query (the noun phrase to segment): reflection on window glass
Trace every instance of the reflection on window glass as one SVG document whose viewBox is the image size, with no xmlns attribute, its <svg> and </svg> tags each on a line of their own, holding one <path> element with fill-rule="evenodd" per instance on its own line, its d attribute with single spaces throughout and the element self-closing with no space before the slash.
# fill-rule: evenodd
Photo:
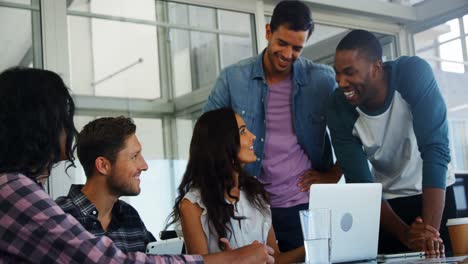
<svg viewBox="0 0 468 264">
<path fill-rule="evenodd" d="M 458 19 L 454 19 L 449 21 L 444 24 L 444 32 L 447 32 L 438 37 L 439 42 L 443 42 L 460 36 L 460 31 Z"/>
<path fill-rule="evenodd" d="M 468 34 L 468 15 L 465 15 L 463 18 L 464 30 L 465 34 Z"/>
<path fill-rule="evenodd" d="M 468 122 L 461 120 L 456 120 L 451 122 L 451 127 L 454 141 L 457 144 L 452 144 L 453 148 L 453 152 L 455 157 L 454 162 L 457 170 L 468 170 L 468 149 L 464 146 L 468 146 L 468 136 L 467 134 L 468 130 L 467 126 Z"/>
<path fill-rule="evenodd" d="M 192 120 L 184 118 L 177 118 L 176 120 L 177 132 L 177 150 L 178 156 L 176 156 L 180 159 L 188 159 L 189 155 L 189 148 L 192 136 L 193 128 Z"/>
<path fill-rule="evenodd" d="M 169 21 L 174 24 L 188 25 L 189 22 L 188 7 L 187 5 L 171 2 L 169 2 L 168 5 Z"/>
<path fill-rule="evenodd" d="M 155 0 L 140 0 L 136 1 L 132 0 L 112 0 L 112 4 L 107 0 L 75 0 L 73 1 L 68 1 L 72 3 L 68 6 L 68 10 L 76 11 L 89 12 L 99 14 L 114 16 L 131 18 L 138 19 L 156 21 L 155 12 Z"/>
<path fill-rule="evenodd" d="M 174 92 L 176 96 L 182 95 L 197 89 L 211 86 L 217 76 L 219 68 L 217 49 L 217 34 L 211 33 L 171 29 L 171 45 L 173 74 Z M 178 24 L 189 24 L 190 26 L 205 29 L 217 29 L 216 16 L 216 9 L 175 3 L 169 3 L 169 18 L 171 23 Z"/>
<path fill-rule="evenodd" d="M 218 21 L 220 29 L 225 30 L 246 33 L 250 35 L 247 37 L 240 37 L 236 36 L 220 35 L 219 40 L 221 55 L 221 68 L 228 66 L 241 60 L 253 56 L 252 37 L 250 34 L 252 25 L 251 24 L 252 20 L 248 17 L 252 15 L 230 11 L 218 10 Z"/>
<path fill-rule="evenodd" d="M 234 11 L 219 10 L 218 13 L 218 18 L 219 28 L 223 30 L 239 32 L 246 33 L 250 34 L 251 28 L 252 27 L 251 22 L 250 15 L 246 13 L 232 12 Z"/>
<path fill-rule="evenodd" d="M 201 88 L 211 88 L 215 81 L 221 68 L 253 55 L 254 49 L 253 45 L 252 28 L 253 18 L 251 14 L 223 10 L 212 8 L 168 2 L 168 15 L 170 24 L 190 25 L 194 30 L 170 29 L 170 43 L 172 68 L 173 88 L 174 86 L 173 95 L 180 96 Z M 245 36 L 235 36 L 224 33 L 217 33 L 205 32 L 202 30 L 217 30 L 245 34 Z"/>
<path fill-rule="evenodd" d="M 221 68 L 225 67 L 238 62 L 243 59 L 248 58 L 253 56 L 252 42 L 250 38 L 237 37 L 233 36 L 220 35 L 219 42 L 220 40 L 221 58 Z"/>
<path fill-rule="evenodd" d="M 192 77 L 193 82 L 192 86 L 194 90 L 207 87 L 212 85 L 217 77 L 219 68 L 218 63 L 217 52 L 217 42 L 215 34 L 198 32 L 191 32 L 190 36 L 191 38 L 191 55 Z"/>
<path fill-rule="evenodd" d="M 136 134 L 140 141 L 143 149 L 142 153 L 145 159 L 151 160 L 158 159 L 163 159 L 164 157 L 163 135 L 162 124 L 162 119 L 137 118 L 133 118 L 137 128 Z"/>
<path fill-rule="evenodd" d="M 194 6 L 190 5 L 189 8 L 189 24 L 194 27 L 207 28 L 212 29 L 216 29 L 216 13 L 215 15 L 216 10 L 212 8 L 201 7 L 199 6 Z"/>
<path fill-rule="evenodd" d="M 8 21 L 8 23 L 0 23 L 0 36 L 2 36 L 2 46 L 0 50 L 0 71 L 13 66 L 34 67 L 43 67 L 38 63 L 40 62 L 34 63 L 34 56 L 40 56 L 40 54 L 34 54 L 34 50 L 42 50 L 39 48 L 33 48 L 33 42 L 32 23 L 34 23 L 31 19 L 31 12 L 32 11 L 12 8 L 0 7 L 0 21 Z M 40 40 L 35 41 L 36 45 L 40 45 Z M 21 1 L 25 3 L 30 1 Z"/>
<path fill-rule="evenodd" d="M 462 51 L 461 39 L 459 27 L 457 26 L 459 19 L 455 19 L 444 24 L 438 25 L 418 33 L 414 35 L 414 43 L 416 55 L 420 56 L 428 61 L 433 69 L 436 80 L 447 105 L 447 114 L 449 121 L 451 151 L 452 153 L 452 161 L 455 171 L 459 171 L 468 170 L 468 87 L 465 85 L 468 81 L 468 72 L 465 71 L 466 67 L 463 62 L 468 60 L 467 56 Z M 445 41 L 442 45 L 439 41 Z M 467 16 L 464 19 L 466 22 Z"/>
<path fill-rule="evenodd" d="M 458 25 L 458 19 L 455 19 L 444 24 L 439 25 L 414 35 L 414 43 L 416 55 L 417 55 L 427 60 L 433 67 L 446 71 L 461 73 L 464 73 L 463 56 L 461 42 L 460 38 L 440 44 L 440 41 L 450 39 L 459 35 L 459 27 L 454 25 Z M 456 30 L 449 30 L 456 28 Z"/>
<path fill-rule="evenodd" d="M 213 56 L 213 51 L 216 51 L 216 35 L 214 34 L 173 29 L 170 34 L 174 41 L 171 41 L 171 47 L 173 58 L 173 68 L 176 69 L 174 76 L 174 80 L 176 84 L 176 94 L 181 94 L 180 91 L 185 89 L 184 93 L 191 91 L 191 87 L 197 89 L 205 85 L 210 83 L 212 79 L 211 75 L 216 74 L 216 56 Z M 169 18 L 171 23 L 178 24 L 188 24 L 193 27 L 198 27 L 206 29 L 216 29 L 215 9 L 196 6 L 190 6 L 174 3 L 169 3 Z M 194 84 L 187 84 L 187 80 L 191 80 L 190 76 L 192 72 Z M 191 65 L 192 71 L 184 67 L 181 65 Z"/>
<path fill-rule="evenodd" d="M 468 55 L 468 35 L 465 39 L 465 44 L 466 42 L 465 47 L 466 45 L 466 51 Z M 467 62 L 466 60 L 465 63 Z"/>
<path fill-rule="evenodd" d="M 89 95 L 154 99 L 160 97 L 159 70 L 156 27 L 147 25 L 92 18 L 73 16 L 68 16 L 71 74 L 71 83 L 75 93 Z"/>
<path fill-rule="evenodd" d="M 190 49 L 190 41 L 189 43 L 190 34 L 188 30 L 170 29 L 171 44 L 171 54 L 173 73 L 173 80 L 174 96 L 179 96 L 188 93 L 192 91 L 192 83 Z"/>
<path fill-rule="evenodd" d="M 393 37 L 392 40 L 393 41 L 382 44 L 382 59 L 384 62 L 387 61 L 396 59 L 397 55 L 395 44 L 395 40 Z"/>
<path fill-rule="evenodd" d="M 425 31 L 420 32 L 413 35 L 414 41 L 414 45 L 416 53 L 424 52 L 425 50 L 430 49 L 438 45 L 438 40 L 437 40 L 439 35 L 443 34 L 443 31 L 444 25 L 441 25 L 434 27 Z"/>
<path fill-rule="evenodd" d="M 464 66 L 461 62 L 463 62 L 463 56 L 461 47 L 461 43 L 460 39 L 456 39 L 458 40 L 451 41 L 447 43 L 440 45 L 440 57 L 443 61 L 441 63 L 441 70 L 446 71 L 460 73 L 464 73 Z M 454 62 L 446 62 L 445 60 L 452 61 L 456 61 Z M 454 63 L 459 61 L 460 63 Z"/>
<path fill-rule="evenodd" d="M 338 27 L 319 24 L 315 24 L 315 27 L 313 32 L 309 39 L 307 41 L 305 46 L 309 46 L 320 42 L 326 40 L 333 38 L 338 38 L 336 39 L 340 40 L 343 38 L 346 33 L 350 31 L 348 28 L 344 28 Z M 334 47 L 330 47 L 330 49 L 334 51 Z"/>
</svg>

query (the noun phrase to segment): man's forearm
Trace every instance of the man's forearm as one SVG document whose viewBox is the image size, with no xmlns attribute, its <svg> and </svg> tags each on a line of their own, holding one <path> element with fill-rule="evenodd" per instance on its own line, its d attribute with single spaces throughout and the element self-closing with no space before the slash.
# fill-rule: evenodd
<svg viewBox="0 0 468 264">
<path fill-rule="evenodd" d="M 336 162 L 331 168 L 330 170 L 335 177 L 337 183 L 339 181 L 343 173 L 341 168 L 338 162 Z"/>
<path fill-rule="evenodd" d="M 331 183 L 336 183 L 340 180 L 343 173 L 341 167 L 340 167 L 338 162 L 337 162 L 326 172 L 328 180 L 327 181 Z"/>
<path fill-rule="evenodd" d="M 422 216 L 424 223 L 432 226 L 438 230 L 440 229 L 441 220 L 444 209 L 445 203 L 445 190 L 438 188 L 423 188 L 423 201 Z"/>
<path fill-rule="evenodd" d="M 388 202 L 383 201 L 381 205 L 381 224 L 384 229 L 394 235 L 400 241 L 405 244 L 407 243 L 406 238 L 406 233 L 409 227 L 392 209 Z"/>
</svg>

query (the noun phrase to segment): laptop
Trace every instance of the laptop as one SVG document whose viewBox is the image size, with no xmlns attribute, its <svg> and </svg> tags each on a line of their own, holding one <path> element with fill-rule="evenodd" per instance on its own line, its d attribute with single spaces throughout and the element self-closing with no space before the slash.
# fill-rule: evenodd
<svg viewBox="0 0 468 264">
<path fill-rule="evenodd" d="M 310 189 L 309 208 L 331 208 L 331 255 L 330 259 L 332 263 L 365 260 L 373 260 L 377 258 L 379 228 L 382 191 L 382 185 L 379 183 L 366 183 L 362 184 L 313 184 Z"/>
</svg>

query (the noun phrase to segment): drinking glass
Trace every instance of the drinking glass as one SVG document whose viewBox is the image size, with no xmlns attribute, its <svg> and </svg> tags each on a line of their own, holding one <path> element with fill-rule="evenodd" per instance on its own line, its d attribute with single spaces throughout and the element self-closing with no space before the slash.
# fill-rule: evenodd
<svg viewBox="0 0 468 264">
<path fill-rule="evenodd" d="M 299 212 L 302 230 L 304 239 L 304 243 L 306 254 L 306 263 L 311 264 L 317 264 L 330 263 L 331 245 L 331 210 L 328 208 L 319 208 L 315 209 L 303 210 Z"/>
</svg>

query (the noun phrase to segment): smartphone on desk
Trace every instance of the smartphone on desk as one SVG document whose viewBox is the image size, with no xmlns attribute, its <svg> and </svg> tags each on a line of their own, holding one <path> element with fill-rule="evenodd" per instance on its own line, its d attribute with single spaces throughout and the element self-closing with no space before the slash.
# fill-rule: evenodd
<svg viewBox="0 0 468 264">
<path fill-rule="evenodd" d="M 425 252 L 421 251 L 422 252 L 410 252 L 391 254 L 379 254 L 377 257 L 377 259 L 382 260 L 400 258 L 422 258 L 425 256 Z"/>
</svg>

